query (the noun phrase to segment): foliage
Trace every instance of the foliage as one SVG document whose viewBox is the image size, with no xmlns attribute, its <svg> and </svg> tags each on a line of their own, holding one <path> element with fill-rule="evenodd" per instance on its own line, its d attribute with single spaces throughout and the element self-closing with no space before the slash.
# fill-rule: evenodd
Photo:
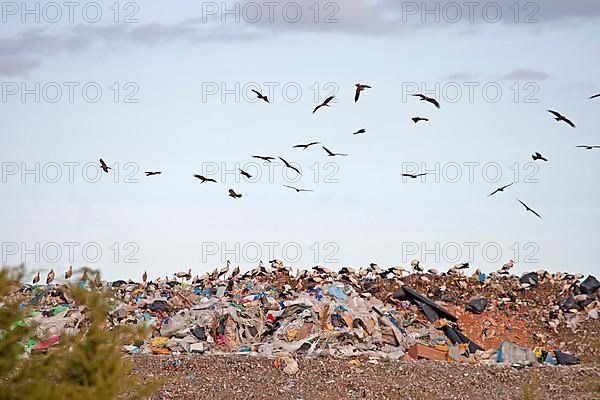
<svg viewBox="0 0 600 400">
<path fill-rule="evenodd" d="M 107 292 L 98 287 L 84 289 L 75 284 L 69 285 L 66 289 L 75 306 L 85 306 L 84 310 L 85 319 L 79 327 L 81 332 L 73 335 L 62 333 L 59 344 L 49 348 L 47 352 L 27 354 L 23 349 L 27 339 L 35 338 L 35 325 L 29 322 L 26 317 L 31 310 L 18 304 L 17 295 L 25 271 L 23 267 L 17 268 L 3 267 L 0 271 L 0 399 L 112 399 L 116 398 L 137 399 L 146 397 L 155 391 L 161 383 L 157 381 L 141 382 L 139 377 L 130 373 L 134 365 L 122 360 L 120 350 L 122 345 L 131 343 L 144 337 L 147 332 L 141 327 L 118 327 L 110 329 L 107 325 L 107 314 L 110 310 Z"/>
</svg>

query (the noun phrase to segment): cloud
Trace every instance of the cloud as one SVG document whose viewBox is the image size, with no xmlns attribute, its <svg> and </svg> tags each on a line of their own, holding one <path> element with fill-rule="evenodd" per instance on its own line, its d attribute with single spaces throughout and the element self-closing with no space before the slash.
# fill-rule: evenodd
<svg viewBox="0 0 600 400">
<path fill-rule="evenodd" d="M 63 53 L 77 54 L 95 46 L 103 46 L 107 49 L 117 49 L 126 46 L 155 46 L 172 42 L 204 43 L 209 42 L 245 42 L 270 37 L 276 34 L 289 33 L 342 34 L 365 36 L 415 34 L 431 29 L 453 29 L 458 33 L 480 32 L 497 5 L 502 9 L 498 23 L 492 24 L 487 21 L 487 25 L 509 24 L 528 28 L 548 22 L 561 22 L 575 19 L 592 21 L 600 18 L 600 2 L 587 0 L 544 0 L 543 4 L 530 1 L 521 0 L 518 15 L 514 11 L 514 3 L 488 0 L 477 4 L 472 11 L 465 5 L 473 3 L 444 0 L 399 1 L 395 0 L 363 0 L 319 2 L 312 0 L 299 0 L 276 3 L 272 17 L 266 4 L 274 3 L 245 0 L 228 3 L 227 10 L 237 7 L 239 15 L 214 13 L 207 16 L 196 10 L 197 14 L 174 24 L 149 23 L 130 26 L 116 24 L 103 26 L 91 25 L 29 29 L 9 38 L 0 38 L 0 75 L 11 76 L 28 73 L 43 63 L 46 58 Z M 522 71 L 512 71 L 524 79 L 546 79 L 547 76 L 537 75 L 533 78 Z M 251 12 L 253 4 L 262 6 L 260 19 L 254 21 L 256 13 Z M 461 17 L 455 22 L 456 6 L 460 7 Z M 458 76 L 451 79 L 470 79 L 471 75 Z M 492 4 L 487 13 L 482 10 Z M 435 10 L 432 14 L 426 10 Z"/>
<path fill-rule="evenodd" d="M 26 76 L 34 69 L 40 64 L 39 61 L 34 59 L 21 57 L 16 57 L 8 55 L 0 55 L 0 76 L 12 77 L 25 75 Z"/>
<path fill-rule="evenodd" d="M 595 20 L 600 18 L 600 2 L 587 0 L 545 0 L 533 1 L 529 0 L 509 1 L 487 0 L 476 2 L 458 2 L 454 0 L 426 0 L 412 1 L 380 0 L 379 7 L 397 15 L 403 23 L 418 22 L 432 26 L 439 25 L 450 25 L 460 23 L 475 24 L 488 23 L 495 24 L 499 23 L 528 26 L 538 23 L 542 24 L 555 21 L 567 21 L 575 19 Z"/>
<path fill-rule="evenodd" d="M 548 74 L 544 72 L 526 69 L 517 69 L 510 72 L 502 77 L 503 80 L 535 80 L 533 81 L 545 80 L 549 78 Z"/>
<path fill-rule="evenodd" d="M 170 42 L 186 41 L 190 43 L 221 42 L 233 41 L 240 42 L 255 40 L 262 38 L 262 34 L 254 31 L 251 27 L 240 26 L 235 29 L 219 26 L 215 27 L 197 26 L 181 23 L 173 25 L 165 25 L 158 23 L 149 23 L 130 27 L 123 25 L 108 25 L 104 26 L 78 25 L 64 29 L 35 28 L 23 31 L 10 38 L 0 38 L 0 76 L 12 76 L 25 75 L 40 65 L 45 58 L 65 54 L 73 54 L 87 51 L 91 48 L 98 47 L 112 49 L 135 45 L 150 47 Z"/>
</svg>

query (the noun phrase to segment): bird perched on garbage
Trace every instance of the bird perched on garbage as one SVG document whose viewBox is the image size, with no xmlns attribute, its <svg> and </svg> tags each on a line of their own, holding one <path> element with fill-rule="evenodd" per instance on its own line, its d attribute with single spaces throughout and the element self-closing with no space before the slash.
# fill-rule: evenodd
<svg viewBox="0 0 600 400">
<path fill-rule="evenodd" d="M 461 270 L 469 268 L 469 263 L 458 263 L 460 264 L 456 264 L 449 269 L 448 271 L 448 275 L 457 275 L 461 273 Z"/>
<path fill-rule="evenodd" d="M 228 259 L 225 266 L 219 270 L 217 277 L 218 278 L 225 275 L 229 270 L 230 266 L 230 262 Z"/>
<path fill-rule="evenodd" d="M 436 268 L 432 268 L 427 271 L 428 273 L 433 275 L 437 275 L 439 272 Z"/>
<path fill-rule="evenodd" d="M 365 90 L 365 89 L 369 89 L 372 88 L 371 86 L 362 84 L 360 83 L 358 83 L 354 86 L 356 86 L 355 98 L 355 102 L 357 102 L 359 100 L 361 92 Z"/>
<path fill-rule="evenodd" d="M 331 270 L 325 267 L 318 265 L 311 268 L 316 272 L 322 274 L 331 274 L 332 272 Z"/>
<path fill-rule="evenodd" d="M 576 127 L 574 123 L 569 119 L 563 115 L 556 111 L 551 110 L 547 110 L 547 111 L 555 116 L 554 120 L 555 119 L 558 122 L 564 122 L 574 128 Z"/>
<path fill-rule="evenodd" d="M 182 279 L 190 280 L 192 276 L 191 272 L 191 268 L 186 272 L 177 272 L 173 275 L 176 277 Z"/>
<path fill-rule="evenodd" d="M 512 259 L 508 261 L 510 262 L 505 263 L 501 268 L 502 271 L 507 271 L 513 268 L 514 266 L 514 261 Z"/>
<path fill-rule="evenodd" d="M 339 272 L 341 274 L 352 274 L 352 275 L 356 273 L 355 269 L 351 267 L 345 266 L 346 267 L 342 267 Z"/>
<path fill-rule="evenodd" d="M 33 284 L 37 284 L 40 280 L 40 275 L 39 270 L 36 276 L 35 275 L 32 281 Z"/>
<path fill-rule="evenodd" d="M 413 97 L 419 97 L 421 101 L 429 102 L 429 103 L 433 104 L 436 108 L 440 109 L 440 105 L 438 101 L 435 99 L 431 97 L 426 96 L 422 94 L 414 94 Z"/>
<path fill-rule="evenodd" d="M 415 259 L 411 261 L 411 267 L 413 268 L 413 272 L 423 272 L 423 269 L 420 265 L 420 261 L 416 259 Z"/>
<path fill-rule="evenodd" d="M 88 279 L 88 274 L 87 269 L 85 269 L 82 275 L 81 280 L 83 281 L 87 281 Z"/>
<path fill-rule="evenodd" d="M 145 284 L 146 282 L 148 277 L 147 272 L 148 271 L 144 271 L 143 275 L 142 276 L 142 280 Z"/>
<path fill-rule="evenodd" d="M 72 264 L 67 271 L 65 273 L 65 279 L 67 280 L 71 278 L 72 276 Z"/>
<path fill-rule="evenodd" d="M 101 282 L 100 271 L 96 272 L 94 279 L 94 283 L 96 287 L 100 287 L 101 286 Z"/>
<path fill-rule="evenodd" d="M 209 277 L 208 273 L 205 273 L 200 276 L 196 276 L 192 282 L 192 284 L 200 284 L 200 285 L 204 286 L 204 284 L 209 278 Z"/>
<path fill-rule="evenodd" d="M 397 277 L 402 277 L 406 271 L 403 267 L 399 266 L 395 266 L 397 267 L 392 267 L 388 268 L 386 276 L 387 275 L 391 274 L 390 273 Z"/>
<path fill-rule="evenodd" d="M 302 280 L 307 277 L 308 271 L 306 270 L 299 270 L 297 274 L 295 279 L 298 280 Z"/>
<path fill-rule="evenodd" d="M 52 283 L 55 277 L 55 273 L 53 269 L 51 269 L 47 275 L 46 284 L 48 284 Z"/>
<path fill-rule="evenodd" d="M 231 274 L 229 278 L 230 280 L 234 279 L 238 276 L 240 272 L 240 268 L 239 265 L 235 267 Z"/>
</svg>

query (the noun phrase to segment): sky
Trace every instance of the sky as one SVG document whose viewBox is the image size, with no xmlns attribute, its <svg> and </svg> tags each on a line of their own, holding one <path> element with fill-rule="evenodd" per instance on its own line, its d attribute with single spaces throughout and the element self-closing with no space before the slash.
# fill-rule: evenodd
<svg viewBox="0 0 600 400">
<path fill-rule="evenodd" d="M 197 275 L 230 261 L 247 270 L 262 260 L 281 259 L 295 269 L 323 265 L 334 269 L 350 265 L 408 266 L 412 258 L 441 271 L 461 261 L 490 272 L 513 258 L 516 273 L 534 270 L 598 273 L 599 182 L 600 150 L 586 151 L 576 145 L 599 145 L 600 99 L 588 99 L 600 91 L 598 67 L 600 60 L 600 3 L 588 1 L 434 2 L 365 1 L 183 2 L 168 2 L 3 2 L 0 29 L 1 132 L 0 139 L 1 182 L 0 233 L 2 264 L 24 263 L 32 271 L 86 266 L 101 270 L 106 280 L 137 278 L 146 270 L 151 277 L 189 269 Z M 269 164 L 251 155 L 282 157 L 302 169 L 300 177 L 276 160 Z M 555 121 L 546 109 L 558 110 L 576 123 L 576 129 Z M 422 92 L 440 101 L 440 109 L 411 95 Z M 354 103 L 355 83 L 372 85 Z M 313 108 L 331 94 L 336 100 L 312 115 Z M 250 89 L 257 89 L 271 99 L 270 105 L 257 99 Z M 304 151 L 291 146 L 314 141 L 322 142 Z M 213 177 L 218 183 L 200 183 L 193 174 Z M 107 175 L 99 171 L 99 157 L 112 167 Z M 403 173 L 429 173 L 416 180 L 402 178 Z M 517 202 L 517 197 L 542 216 L 540 220 Z M 321 145 L 348 156 L 328 157 Z M 503 192 L 487 198 L 496 188 L 515 182 Z M 531 160 L 535 152 L 541 152 L 549 162 Z M 227 196 L 230 188 L 243 195 L 239 200 Z M 315 190 L 298 193 L 282 185 Z M 414 124 L 410 118 L 420 116 L 431 120 Z M 239 167 L 252 174 L 251 180 L 240 176 Z M 146 177 L 144 171 L 161 171 L 162 175 Z M 352 135 L 363 127 L 367 134 Z"/>
</svg>

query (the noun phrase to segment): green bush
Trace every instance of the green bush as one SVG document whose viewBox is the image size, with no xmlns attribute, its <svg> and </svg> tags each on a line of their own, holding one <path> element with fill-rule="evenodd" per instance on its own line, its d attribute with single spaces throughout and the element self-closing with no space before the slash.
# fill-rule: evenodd
<svg viewBox="0 0 600 400">
<path fill-rule="evenodd" d="M 20 308 L 14 294 L 20 288 L 25 268 L 9 268 L 3 267 L 0 271 L 0 399 L 112 399 L 116 398 L 135 399 L 147 397 L 159 387 L 160 381 L 139 382 L 139 378 L 130 374 L 133 365 L 122 360 L 120 350 L 122 346 L 144 337 L 147 332 L 141 327 L 117 327 L 110 330 L 107 326 L 107 313 L 111 310 L 107 299 L 110 294 L 98 288 L 83 289 L 73 283 L 66 289 L 74 300 L 76 306 L 85 305 L 83 328 L 78 334 L 70 336 L 63 332 L 58 344 L 49 348 L 46 353 L 33 353 L 29 356 L 25 352 L 25 344 L 27 340 L 35 337 L 35 325 L 22 323 L 30 309 Z"/>
</svg>

